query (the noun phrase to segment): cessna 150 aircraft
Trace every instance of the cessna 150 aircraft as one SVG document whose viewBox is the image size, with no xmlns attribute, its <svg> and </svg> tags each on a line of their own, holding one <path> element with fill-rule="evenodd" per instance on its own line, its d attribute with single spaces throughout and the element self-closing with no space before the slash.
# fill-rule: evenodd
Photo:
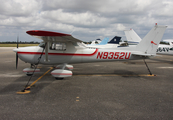
<svg viewBox="0 0 173 120">
<path fill-rule="evenodd" d="M 35 65 L 39 64 L 54 65 L 58 65 L 58 69 L 53 70 L 51 73 L 55 78 L 61 78 L 68 77 L 72 76 L 72 72 L 73 66 L 68 64 L 80 63 L 99 62 L 117 61 L 124 60 L 129 60 L 146 59 L 152 57 L 156 55 L 156 51 L 164 33 L 167 26 L 163 26 L 155 25 L 147 35 L 140 42 L 136 47 L 131 47 L 103 48 L 93 48 L 84 46 L 80 44 L 82 41 L 73 37 L 72 35 L 54 32 L 38 30 L 34 30 L 28 31 L 26 33 L 33 36 L 43 40 L 43 44 L 42 42 L 39 46 L 27 47 L 23 47 L 14 49 L 13 51 L 16 52 L 16 66 L 17 68 L 18 57 L 23 61 L 32 65 L 30 66 L 32 67 L 23 69 L 23 70 L 27 75 L 31 75 L 35 72 L 41 71 L 40 70 L 33 67 Z"/>
</svg>

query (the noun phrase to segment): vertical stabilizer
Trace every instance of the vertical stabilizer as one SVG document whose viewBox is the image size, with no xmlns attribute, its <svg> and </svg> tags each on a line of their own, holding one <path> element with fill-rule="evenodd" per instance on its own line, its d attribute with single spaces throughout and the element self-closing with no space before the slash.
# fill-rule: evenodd
<svg viewBox="0 0 173 120">
<path fill-rule="evenodd" d="M 106 37 L 98 44 L 101 45 L 106 45 L 108 43 L 109 39 L 110 38 Z"/>
<path fill-rule="evenodd" d="M 129 29 L 131 30 L 126 30 L 124 31 L 125 33 L 126 38 L 129 45 L 134 45 L 138 44 L 141 40 L 141 39 L 133 29 Z"/>
<path fill-rule="evenodd" d="M 115 36 L 113 39 L 108 42 L 108 44 L 119 44 L 119 43 L 121 39 L 121 37 Z"/>
<path fill-rule="evenodd" d="M 157 48 L 158 48 L 159 42 L 160 42 L 167 27 L 168 26 L 163 26 L 155 25 L 150 31 L 142 40 L 136 47 L 136 50 L 139 51 L 140 51 L 146 54 L 154 54 L 155 56 L 156 52 Z"/>
</svg>

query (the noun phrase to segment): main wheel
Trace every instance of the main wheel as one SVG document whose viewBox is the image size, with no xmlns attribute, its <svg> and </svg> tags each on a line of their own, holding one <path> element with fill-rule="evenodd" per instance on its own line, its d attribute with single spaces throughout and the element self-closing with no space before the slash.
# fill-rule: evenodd
<svg viewBox="0 0 173 120">
<path fill-rule="evenodd" d="M 32 76 L 34 74 L 25 74 L 28 76 Z"/>
<path fill-rule="evenodd" d="M 55 77 L 56 80 L 63 80 L 64 78 L 59 77 Z"/>
</svg>

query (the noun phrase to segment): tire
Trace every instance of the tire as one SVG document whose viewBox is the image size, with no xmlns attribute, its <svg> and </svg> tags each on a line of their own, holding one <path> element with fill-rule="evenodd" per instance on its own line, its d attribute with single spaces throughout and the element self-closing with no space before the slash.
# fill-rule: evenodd
<svg viewBox="0 0 173 120">
<path fill-rule="evenodd" d="M 63 80 L 64 78 L 55 77 L 56 80 Z"/>
<path fill-rule="evenodd" d="M 28 76 L 32 76 L 34 74 L 25 74 Z"/>
</svg>

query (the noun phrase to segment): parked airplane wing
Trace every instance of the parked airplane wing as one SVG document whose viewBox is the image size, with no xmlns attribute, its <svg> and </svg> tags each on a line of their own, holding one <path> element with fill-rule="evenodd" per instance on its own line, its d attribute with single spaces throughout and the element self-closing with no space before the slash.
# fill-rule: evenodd
<svg viewBox="0 0 173 120">
<path fill-rule="evenodd" d="M 45 42 L 53 42 L 51 41 L 65 42 L 69 41 L 74 42 L 84 42 L 80 40 L 75 38 L 69 34 L 60 33 L 56 32 L 47 31 L 37 30 L 30 30 L 32 31 L 27 31 L 26 33 L 37 38 L 41 39 Z"/>
</svg>

